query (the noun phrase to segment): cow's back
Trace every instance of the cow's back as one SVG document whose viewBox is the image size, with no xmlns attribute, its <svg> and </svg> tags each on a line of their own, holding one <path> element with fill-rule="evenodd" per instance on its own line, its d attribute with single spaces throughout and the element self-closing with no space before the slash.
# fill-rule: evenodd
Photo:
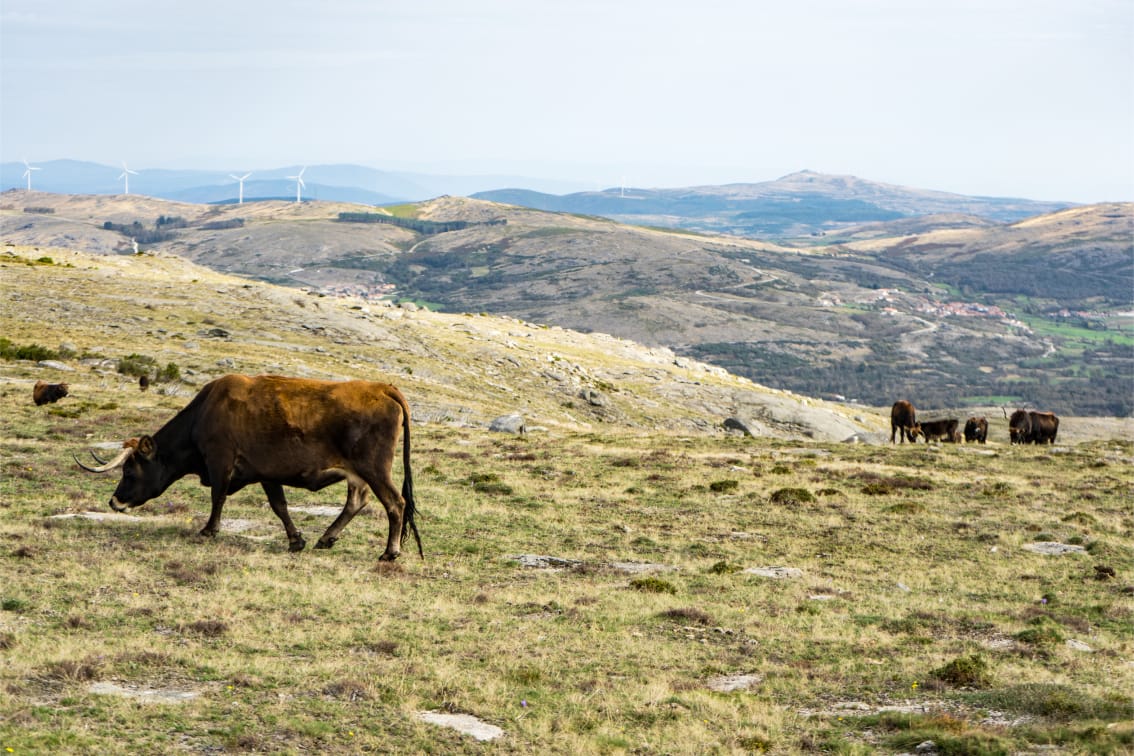
<svg viewBox="0 0 1134 756">
<path fill-rule="evenodd" d="M 304 465 L 303 460 L 318 460 L 320 465 L 347 466 L 356 450 L 368 448 L 367 439 L 398 437 L 406 402 L 396 387 L 383 383 L 360 381 L 324 381 L 270 375 L 248 376 L 233 374 L 212 381 L 198 396 L 200 406 L 195 436 L 211 449 L 238 456 L 251 466 L 265 471 L 281 465 L 291 469 Z"/>
</svg>

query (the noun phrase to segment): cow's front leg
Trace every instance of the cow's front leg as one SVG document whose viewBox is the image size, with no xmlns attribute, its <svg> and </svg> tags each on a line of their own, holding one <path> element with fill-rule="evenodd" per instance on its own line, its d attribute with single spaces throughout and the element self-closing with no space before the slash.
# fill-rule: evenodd
<svg viewBox="0 0 1134 756">
<path fill-rule="evenodd" d="M 223 485 L 214 485 L 211 488 L 211 510 L 209 518 L 206 524 L 199 534 L 202 536 L 214 537 L 219 530 L 221 514 L 226 497 L 226 487 Z"/>
<path fill-rule="evenodd" d="M 262 487 L 268 498 L 270 506 L 283 525 L 288 539 L 290 552 L 298 552 L 304 550 L 306 543 L 301 532 L 295 527 L 288 513 L 286 498 L 282 486 L 276 483 L 262 482 Z"/>
</svg>

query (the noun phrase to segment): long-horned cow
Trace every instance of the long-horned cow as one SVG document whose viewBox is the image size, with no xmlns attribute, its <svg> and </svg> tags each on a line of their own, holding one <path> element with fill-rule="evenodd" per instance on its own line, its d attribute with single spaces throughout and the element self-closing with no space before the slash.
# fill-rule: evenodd
<svg viewBox="0 0 1134 756">
<path fill-rule="evenodd" d="M 908 400 L 898 400 L 892 405 L 891 416 L 891 443 L 895 443 L 895 434 L 899 435 L 902 443 L 909 441 L 914 444 L 921 430 L 916 419 L 916 412 L 914 407 Z"/>
<path fill-rule="evenodd" d="M 116 512 L 139 506 L 163 493 L 170 485 L 186 475 L 196 475 L 211 491 L 212 512 L 200 535 L 215 536 L 226 496 L 259 482 L 286 532 L 290 551 L 301 551 L 307 543 L 290 519 L 283 486 L 315 491 L 345 479 L 349 488 L 344 509 L 317 542 L 315 548 L 331 548 L 348 522 L 366 505 L 367 491 L 373 491 L 386 510 L 389 529 L 386 549 L 379 559 L 391 562 L 399 556 L 402 538 L 412 529 L 420 555 L 423 551 L 416 525 L 410 461 L 410 409 L 402 393 L 390 384 L 360 381 L 333 382 L 274 376 L 225 375 L 204 386 L 194 399 L 156 433 L 127 441 L 118 457 L 93 468 L 78 462 L 86 471 L 103 472 L 121 467 L 123 475 L 109 502 Z M 399 434 L 403 434 L 403 483 L 400 495 L 391 476 Z"/>
</svg>

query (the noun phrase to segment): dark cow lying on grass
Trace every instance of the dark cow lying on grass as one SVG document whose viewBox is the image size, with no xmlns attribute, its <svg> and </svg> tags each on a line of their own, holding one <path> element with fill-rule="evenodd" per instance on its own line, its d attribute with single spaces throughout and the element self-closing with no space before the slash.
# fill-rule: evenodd
<svg viewBox="0 0 1134 756">
<path fill-rule="evenodd" d="M 66 383 L 53 384 L 42 381 L 37 381 L 33 388 L 33 402 L 38 406 L 49 403 L 53 403 L 68 395 L 69 385 Z"/>
<path fill-rule="evenodd" d="M 1041 444 L 1055 443 L 1059 425 L 1059 418 L 1054 413 L 1017 409 L 1009 419 L 1009 435 L 1011 444 L 1024 444 L 1028 443 Z"/>
<path fill-rule="evenodd" d="M 956 442 L 960 439 L 960 435 L 957 430 L 959 423 L 958 419 L 952 418 L 924 422 L 920 423 L 921 432 L 927 443 L 936 440 L 952 443 Z"/>
<path fill-rule="evenodd" d="M 118 457 L 97 467 L 80 466 L 94 473 L 122 467 L 122 477 L 109 503 L 116 512 L 141 505 L 163 493 L 172 483 L 187 475 L 198 475 L 201 484 L 211 488 L 212 510 L 201 535 L 215 536 L 226 497 L 253 483 L 259 483 L 285 529 L 291 551 L 301 551 L 307 544 L 289 517 L 283 486 L 315 491 L 345 479 L 349 488 L 345 507 L 316 544 L 316 548 L 330 548 L 349 521 L 365 506 L 368 491 L 373 491 L 385 508 L 389 524 L 388 541 L 381 560 L 392 561 L 399 555 L 402 538 L 411 528 L 421 555 L 422 549 L 416 526 L 410 462 L 410 409 L 403 395 L 393 385 L 361 381 L 333 382 L 271 376 L 228 375 L 208 383 L 185 408 L 153 435 L 127 441 Z M 400 495 L 391 476 L 398 439 L 403 430 L 403 483 Z"/>
<path fill-rule="evenodd" d="M 903 444 L 908 440 L 914 444 L 921 430 L 916 419 L 916 412 L 914 407 L 909 401 L 899 400 L 892 405 L 891 416 L 891 443 L 895 443 L 895 435 L 899 435 Z"/>
<path fill-rule="evenodd" d="M 971 443 L 978 442 L 982 444 L 986 443 L 988 428 L 987 417 L 970 417 L 966 422 L 964 429 L 964 439 L 966 443 Z"/>
</svg>

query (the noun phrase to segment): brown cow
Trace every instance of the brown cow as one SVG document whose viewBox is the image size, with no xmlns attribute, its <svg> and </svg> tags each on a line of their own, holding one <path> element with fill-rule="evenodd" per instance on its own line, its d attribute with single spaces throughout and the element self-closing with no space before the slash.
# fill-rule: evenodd
<svg viewBox="0 0 1134 756">
<path fill-rule="evenodd" d="M 285 528 L 291 551 L 301 551 L 307 543 L 289 518 L 283 486 L 315 491 L 345 479 L 349 489 L 344 509 L 317 542 L 315 548 L 330 548 L 349 521 L 365 506 L 368 488 L 385 506 L 389 528 L 386 548 L 380 559 L 390 561 L 398 557 L 403 536 L 411 529 L 422 555 L 421 541 L 416 528 L 410 464 L 410 409 L 402 393 L 390 384 L 359 381 L 336 382 L 274 376 L 225 375 L 204 386 L 194 399 L 156 433 L 125 442 L 123 451 L 114 459 L 97 467 L 80 466 L 94 473 L 122 467 L 122 477 L 109 503 L 116 512 L 141 505 L 163 493 L 172 483 L 187 475 L 199 476 L 201 484 L 211 488 L 212 510 L 201 535 L 215 536 L 226 497 L 253 483 L 260 483 L 273 510 Z M 403 483 L 400 496 L 391 476 L 399 435 L 403 432 Z"/>
<path fill-rule="evenodd" d="M 914 444 L 921 430 L 916 420 L 916 412 L 914 407 L 909 401 L 899 400 L 892 405 L 891 416 L 891 443 L 895 443 L 895 435 L 899 434 L 903 444 L 907 439 Z"/>
<path fill-rule="evenodd" d="M 52 384 L 44 381 L 37 381 L 33 388 L 33 401 L 38 406 L 49 403 L 53 403 L 68 395 L 69 384 L 65 383 Z"/>
<path fill-rule="evenodd" d="M 988 428 L 987 418 L 983 416 L 979 417 L 970 417 L 966 422 L 964 429 L 964 440 L 968 443 L 978 442 L 983 444 L 986 443 Z"/>
<path fill-rule="evenodd" d="M 1030 410 L 1017 409 L 1009 419 L 1009 426 L 1010 444 L 1022 444 L 1029 443 L 1040 444 L 1055 443 L 1060 419 L 1053 413 Z"/>
<path fill-rule="evenodd" d="M 1029 411 L 1031 423 L 1031 431 L 1030 442 L 1036 444 L 1055 444 L 1060 419 L 1053 413 L 1049 412 Z"/>
<path fill-rule="evenodd" d="M 960 436 L 957 430 L 959 422 L 956 418 L 950 418 L 925 422 L 920 423 L 921 432 L 927 443 L 933 440 L 941 440 L 949 443 L 953 443 L 959 440 Z"/>
</svg>

